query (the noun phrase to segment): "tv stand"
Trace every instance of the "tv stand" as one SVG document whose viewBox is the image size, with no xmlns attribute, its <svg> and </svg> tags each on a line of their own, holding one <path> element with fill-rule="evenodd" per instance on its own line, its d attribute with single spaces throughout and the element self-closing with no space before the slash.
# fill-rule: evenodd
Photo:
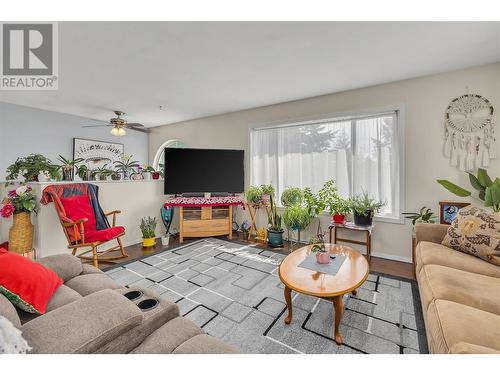
<svg viewBox="0 0 500 375">
<path fill-rule="evenodd" d="M 232 240 L 232 228 L 233 206 L 238 205 L 243 206 L 243 198 L 236 196 L 226 196 L 224 197 L 212 197 L 208 198 L 200 197 L 181 197 L 171 198 L 166 201 L 165 207 L 175 206 L 179 207 L 179 242 L 182 243 L 186 237 L 207 237 L 227 235 Z"/>
</svg>

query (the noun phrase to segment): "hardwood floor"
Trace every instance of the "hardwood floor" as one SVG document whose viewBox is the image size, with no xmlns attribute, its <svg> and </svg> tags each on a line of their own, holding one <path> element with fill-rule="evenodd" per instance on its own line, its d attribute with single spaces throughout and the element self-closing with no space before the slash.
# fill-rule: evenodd
<svg viewBox="0 0 500 375">
<path fill-rule="evenodd" d="M 404 278 L 413 279 L 412 264 L 402 262 L 379 258 L 372 256 L 370 263 L 370 269 L 371 271 L 383 273 Z M 142 248 L 142 243 L 126 247 L 126 251 L 129 256 L 128 258 L 118 261 L 114 264 L 117 264 L 125 262 L 148 255 L 152 255 L 156 253 L 179 245 L 179 241 L 178 237 L 171 237 L 169 246 L 165 247 L 161 245 L 160 239 L 157 239 L 155 247 L 151 248 Z M 270 250 L 285 254 L 289 253 L 287 242 L 284 248 L 271 248 L 264 244 L 259 243 L 257 246 L 267 250 Z M 238 241 L 247 242 L 240 233 L 233 233 L 233 239 Z M 111 265 L 109 264 L 101 264 L 99 268 L 105 269 Z M 256 243 L 251 241 L 248 243 Z M 297 244 L 296 248 L 300 247 Z M 189 241 L 185 241 L 186 244 Z"/>
</svg>

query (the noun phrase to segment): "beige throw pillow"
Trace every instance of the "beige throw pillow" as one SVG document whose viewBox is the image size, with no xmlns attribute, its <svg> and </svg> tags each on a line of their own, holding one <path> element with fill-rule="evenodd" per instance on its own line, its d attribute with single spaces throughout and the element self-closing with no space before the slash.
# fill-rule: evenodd
<svg viewBox="0 0 500 375">
<path fill-rule="evenodd" d="M 451 224 L 443 241 L 442 244 L 453 249 L 478 257 L 490 263 L 500 266 L 500 213 L 489 213 L 477 207 L 471 206 L 467 206 L 459 211 L 456 218 Z"/>
</svg>

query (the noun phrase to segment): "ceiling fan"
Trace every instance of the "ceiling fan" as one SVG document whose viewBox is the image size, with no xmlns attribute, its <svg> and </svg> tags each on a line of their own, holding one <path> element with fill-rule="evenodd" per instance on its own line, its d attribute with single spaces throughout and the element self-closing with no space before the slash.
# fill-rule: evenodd
<svg viewBox="0 0 500 375">
<path fill-rule="evenodd" d="M 145 133 L 150 133 L 149 129 L 145 128 L 143 124 L 137 123 L 129 123 L 121 117 L 125 115 L 125 113 L 121 111 L 116 110 L 112 112 L 114 112 L 117 117 L 115 118 L 111 118 L 107 124 L 101 125 L 95 125 L 83 126 L 84 128 L 99 127 L 112 127 L 110 133 L 115 136 L 125 136 L 127 133 L 125 129 L 133 130 Z M 95 121 L 100 121 L 99 119 Z"/>
</svg>

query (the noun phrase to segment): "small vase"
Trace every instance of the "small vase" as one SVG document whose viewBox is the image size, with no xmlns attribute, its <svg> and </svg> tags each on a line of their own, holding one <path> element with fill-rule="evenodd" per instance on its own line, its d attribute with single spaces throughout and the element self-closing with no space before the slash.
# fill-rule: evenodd
<svg viewBox="0 0 500 375">
<path fill-rule="evenodd" d="M 158 180 L 160 177 L 160 172 L 152 172 L 152 179 L 154 180 Z"/>
<path fill-rule="evenodd" d="M 29 252 L 33 250 L 33 225 L 31 222 L 31 214 L 27 212 L 22 212 L 14 214 L 13 219 L 13 225 L 9 231 L 9 250 L 18 253 L 23 254 Z"/>
<path fill-rule="evenodd" d="M 142 172 L 143 179 L 146 180 L 151 180 L 151 172 Z"/>
<path fill-rule="evenodd" d="M 164 235 L 166 236 L 162 236 L 161 239 L 162 246 L 168 246 L 169 244 L 170 235 Z"/>
<path fill-rule="evenodd" d="M 62 180 L 65 181 L 73 181 L 74 177 L 74 168 L 72 167 L 66 167 L 62 168 Z"/>
<path fill-rule="evenodd" d="M 329 252 L 317 252 L 316 255 L 316 259 L 317 263 L 322 264 L 326 264 L 330 263 L 330 256 Z"/>
</svg>

